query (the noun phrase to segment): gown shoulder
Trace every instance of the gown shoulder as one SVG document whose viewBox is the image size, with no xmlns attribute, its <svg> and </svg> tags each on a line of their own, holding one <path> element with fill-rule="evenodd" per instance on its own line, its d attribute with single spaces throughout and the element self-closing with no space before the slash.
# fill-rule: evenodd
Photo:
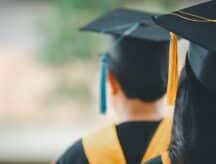
<svg viewBox="0 0 216 164">
<path fill-rule="evenodd" d="M 146 162 L 145 164 L 163 164 L 162 159 L 161 161 L 161 156 L 157 156 L 159 157 L 156 157 Z"/>
<path fill-rule="evenodd" d="M 83 146 L 82 141 L 82 139 L 80 139 L 78 140 L 64 152 L 62 156 L 57 160 L 56 164 L 72 164 L 70 163 L 77 164 L 88 164 L 88 161 L 85 155 Z"/>
</svg>

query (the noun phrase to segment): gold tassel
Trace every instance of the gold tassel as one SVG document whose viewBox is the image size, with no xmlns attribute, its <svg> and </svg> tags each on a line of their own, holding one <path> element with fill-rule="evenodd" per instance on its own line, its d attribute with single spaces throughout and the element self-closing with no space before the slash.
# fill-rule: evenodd
<svg viewBox="0 0 216 164">
<path fill-rule="evenodd" d="M 169 64 L 168 77 L 167 94 L 167 104 L 170 105 L 174 105 L 175 103 L 177 91 L 178 85 L 178 55 L 177 42 L 177 38 L 175 34 L 171 32 L 170 35 L 170 42 L 169 59 Z"/>
</svg>

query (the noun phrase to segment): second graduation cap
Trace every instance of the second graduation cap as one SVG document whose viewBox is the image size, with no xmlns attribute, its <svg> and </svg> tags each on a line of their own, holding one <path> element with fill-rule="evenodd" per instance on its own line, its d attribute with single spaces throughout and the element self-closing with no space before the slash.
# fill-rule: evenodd
<svg viewBox="0 0 216 164">
<path fill-rule="evenodd" d="M 172 32 L 190 41 L 190 45 L 187 57 L 190 65 L 197 79 L 207 88 L 211 90 L 216 91 L 216 78 L 215 74 L 216 70 L 216 1 L 208 1 L 210 2 L 203 3 L 193 6 L 161 16 L 155 18 L 155 22 L 160 25 Z"/>
<path fill-rule="evenodd" d="M 167 75 L 168 52 L 169 50 L 169 33 L 165 30 L 153 22 L 152 17 L 154 14 L 143 12 L 135 10 L 119 8 L 111 11 L 99 18 L 91 22 L 85 26 L 80 29 L 83 31 L 88 31 L 111 35 L 113 39 L 111 43 L 110 49 L 107 51 L 108 57 L 102 59 L 102 62 L 106 61 L 107 66 L 109 70 L 115 74 L 120 83 L 125 85 L 122 86 L 123 90 L 127 92 L 128 87 L 132 87 L 128 84 L 134 83 L 133 89 L 130 88 L 130 90 L 134 90 L 134 93 L 130 93 L 129 97 L 134 98 L 138 95 L 144 95 L 142 90 L 149 89 L 156 90 L 162 88 L 166 91 Z M 102 108 L 105 108 L 103 101 L 105 101 L 105 92 L 104 63 L 101 68 L 102 72 L 101 96 Z M 149 94 L 144 97 L 140 96 L 143 99 L 150 102 L 153 97 L 159 95 L 151 95 Z M 165 86 L 160 88 L 152 87 L 148 87 L 152 85 L 153 86 Z"/>
</svg>

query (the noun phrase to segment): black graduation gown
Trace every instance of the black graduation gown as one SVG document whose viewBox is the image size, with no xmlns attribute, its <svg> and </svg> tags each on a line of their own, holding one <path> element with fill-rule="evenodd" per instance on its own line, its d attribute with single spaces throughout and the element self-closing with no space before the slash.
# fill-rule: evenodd
<svg viewBox="0 0 216 164">
<path fill-rule="evenodd" d="M 159 156 L 155 158 L 151 160 L 150 160 L 144 164 L 163 164 L 161 157 L 162 156 Z"/>
<path fill-rule="evenodd" d="M 127 163 L 128 164 L 139 164 L 141 161 L 150 141 L 160 122 L 127 122 L 116 126 L 118 138 L 125 156 Z M 58 159 L 57 164 L 88 164 L 88 160 L 85 154 L 84 149 L 82 143 L 82 139 L 77 140 L 72 146 L 68 148 L 64 154 Z"/>
</svg>

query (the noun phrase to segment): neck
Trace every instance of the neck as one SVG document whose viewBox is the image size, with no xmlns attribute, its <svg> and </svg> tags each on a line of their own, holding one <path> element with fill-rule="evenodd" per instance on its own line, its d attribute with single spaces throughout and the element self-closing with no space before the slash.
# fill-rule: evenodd
<svg viewBox="0 0 216 164">
<path fill-rule="evenodd" d="M 133 100 L 128 100 L 123 103 L 121 103 L 120 108 L 119 106 L 116 110 L 119 123 L 133 121 L 159 121 L 165 117 L 168 113 L 169 110 L 166 107 L 163 99 L 158 100 L 154 102 L 149 103 L 136 99 L 131 99 Z"/>
</svg>

